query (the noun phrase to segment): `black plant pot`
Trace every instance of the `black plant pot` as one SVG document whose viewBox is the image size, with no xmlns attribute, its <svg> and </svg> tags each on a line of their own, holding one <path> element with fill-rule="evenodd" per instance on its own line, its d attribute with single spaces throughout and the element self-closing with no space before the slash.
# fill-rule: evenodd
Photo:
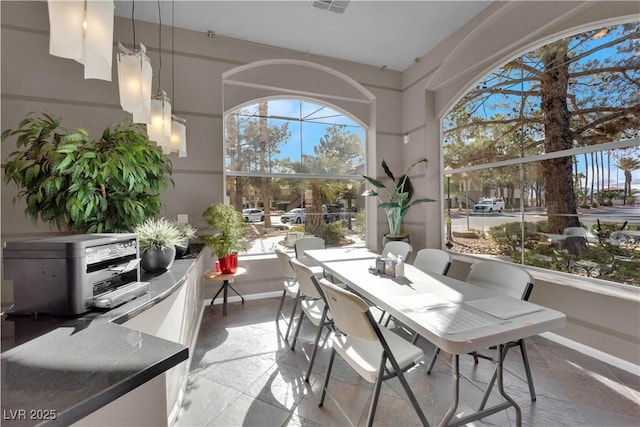
<svg viewBox="0 0 640 427">
<path fill-rule="evenodd" d="M 399 235 L 395 235 L 385 234 L 383 236 L 382 242 L 383 248 L 385 244 L 391 241 L 404 241 L 402 242 L 410 243 L 410 239 L 408 234 Z"/>
<path fill-rule="evenodd" d="M 178 259 L 187 255 L 189 251 L 188 244 L 187 242 L 184 246 L 178 245 L 175 246 L 176 252 L 175 258 Z"/>
<path fill-rule="evenodd" d="M 153 273 L 163 271 L 169 269 L 173 263 L 176 253 L 175 246 L 164 250 L 158 249 L 144 251 L 141 257 L 141 266 L 145 271 Z"/>
</svg>

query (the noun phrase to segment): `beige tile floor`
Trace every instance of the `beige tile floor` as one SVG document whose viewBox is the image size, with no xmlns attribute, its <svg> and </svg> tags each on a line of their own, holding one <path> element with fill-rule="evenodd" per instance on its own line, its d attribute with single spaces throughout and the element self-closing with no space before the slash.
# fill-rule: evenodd
<svg viewBox="0 0 640 427">
<path fill-rule="evenodd" d="M 323 379 L 330 352 L 327 348 L 320 349 L 309 383 L 303 381 L 316 328 L 306 321 L 302 324 L 300 345 L 293 352 L 281 336 L 287 326 L 282 320 L 276 326 L 275 317 L 279 299 L 271 298 L 230 304 L 227 317 L 222 316 L 222 307 L 206 307 L 193 357 L 185 398 L 176 422 L 176 426 L 365 426 L 372 386 L 363 380 L 337 356 L 329 385 L 329 392 L 324 407 L 318 407 Z M 505 364 L 505 389 L 522 407 L 522 426 L 635 426 L 640 426 L 640 378 L 541 337 L 526 339 L 528 352 L 538 399 L 532 403 L 524 377 L 519 350 L 511 349 Z M 437 425 L 449 406 L 452 391 L 451 358 L 442 353 L 431 375 L 426 375 L 425 361 L 407 374 L 408 380 L 431 425 Z M 374 426 L 415 426 L 421 424 L 398 381 L 394 379 L 383 384 Z M 492 364 L 484 359 L 474 366 L 472 357 L 461 356 L 461 399 L 456 416 L 462 416 L 473 411 L 481 399 L 484 387 L 492 372 Z M 515 411 L 511 408 L 472 424 L 480 426 L 515 426 Z M 434 348 L 430 343 L 419 340 L 427 355 L 431 355 Z M 494 390 L 490 403 L 501 401 Z M 288 301 L 284 308 L 289 310 L 292 301 Z"/>
</svg>

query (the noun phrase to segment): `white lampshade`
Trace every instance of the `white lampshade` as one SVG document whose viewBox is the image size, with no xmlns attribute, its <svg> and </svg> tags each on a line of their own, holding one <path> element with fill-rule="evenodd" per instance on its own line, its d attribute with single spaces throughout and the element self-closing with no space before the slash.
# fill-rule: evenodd
<svg viewBox="0 0 640 427">
<path fill-rule="evenodd" d="M 172 114 L 172 124 L 171 147 L 171 152 L 178 152 L 179 157 L 187 157 L 186 148 L 186 120 L 178 117 Z"/>
<path fill-rule="evenodd" d="M 153 96 L 151 100 L 151 122 L 147 126 L 147 133 L 150 140 L 156 142 L 159 146 L 163 147 L 163 151 L 166 155 L 170 150 L 171 126 L 171 107 L 169 99 L 163 90 L 159 95 Z"/>
<path fill-rule="evenodd" d="M 140 44 L 140 51 L 132 51 L 119 44 L 119 49 L 117 60 L 120 102 L 123 109 L 133 114 L 133 123 L 150 123 L 151 94 L 152 78 L 152 69 L 150 61 L 146 54 L 146 49 L 144 45 Z"/>
<path fill-rule="evenodd" d="M 112 0 L 48 0 L 48 4 L 50 27 L 50 54 L 57 56 L 76 60 L 84 65 L 84 79 L 98 79 L 111 81 L 111 75 L 113 40 L 114 4 Z"/>
</svg>

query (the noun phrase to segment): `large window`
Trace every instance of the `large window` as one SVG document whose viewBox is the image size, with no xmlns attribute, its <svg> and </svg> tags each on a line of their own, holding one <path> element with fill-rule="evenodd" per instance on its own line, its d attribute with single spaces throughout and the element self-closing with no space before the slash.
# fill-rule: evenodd
<svg viewBox="0 0 640 427">
<path fill-rule="evenodd" d="M 638 22 L 593 30 L 558 40 L 519 57 L 488 74 L 469 91 L 443 120 L 444 191 L 446 240 L 452 243 L 454 251 L 508 257 L 517 262 L 636 286 L 640 285 L 640 35 Z"/>
<path fill-rule="evenodd" d="M 304 234 L 311 234 L 324 238 L 328 246 L 364 245 L 364 206 L 360 196 L 362 192 L 366 137 L 365 129 L 350 118 L 328 106 L 302 99 L 269 99 L 236 109 L 225 116 L 225 174 L 227 202 L 244 212 L 245 218 L 254 225 L 249 240 L 249 253 L 268 253 L 280 246 L 290 246 L 296 238 Z"/>
</svg>

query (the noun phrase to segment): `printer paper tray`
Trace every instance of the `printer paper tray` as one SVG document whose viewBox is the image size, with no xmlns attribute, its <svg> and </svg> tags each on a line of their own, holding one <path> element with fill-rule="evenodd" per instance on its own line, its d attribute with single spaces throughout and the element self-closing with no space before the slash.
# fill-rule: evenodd
<svg viewBox="0 0 640 427">
<path fill-rule="evenodd" d="M 146 293 L 149 289 L 149 282 L 135 282 L 128 285 L 123 286 L 114 291 L 97 296 L 94 300 L 94 306 L 100 308 L 113 308 L 129 301 L 137 297 Z"/>
</svg>

